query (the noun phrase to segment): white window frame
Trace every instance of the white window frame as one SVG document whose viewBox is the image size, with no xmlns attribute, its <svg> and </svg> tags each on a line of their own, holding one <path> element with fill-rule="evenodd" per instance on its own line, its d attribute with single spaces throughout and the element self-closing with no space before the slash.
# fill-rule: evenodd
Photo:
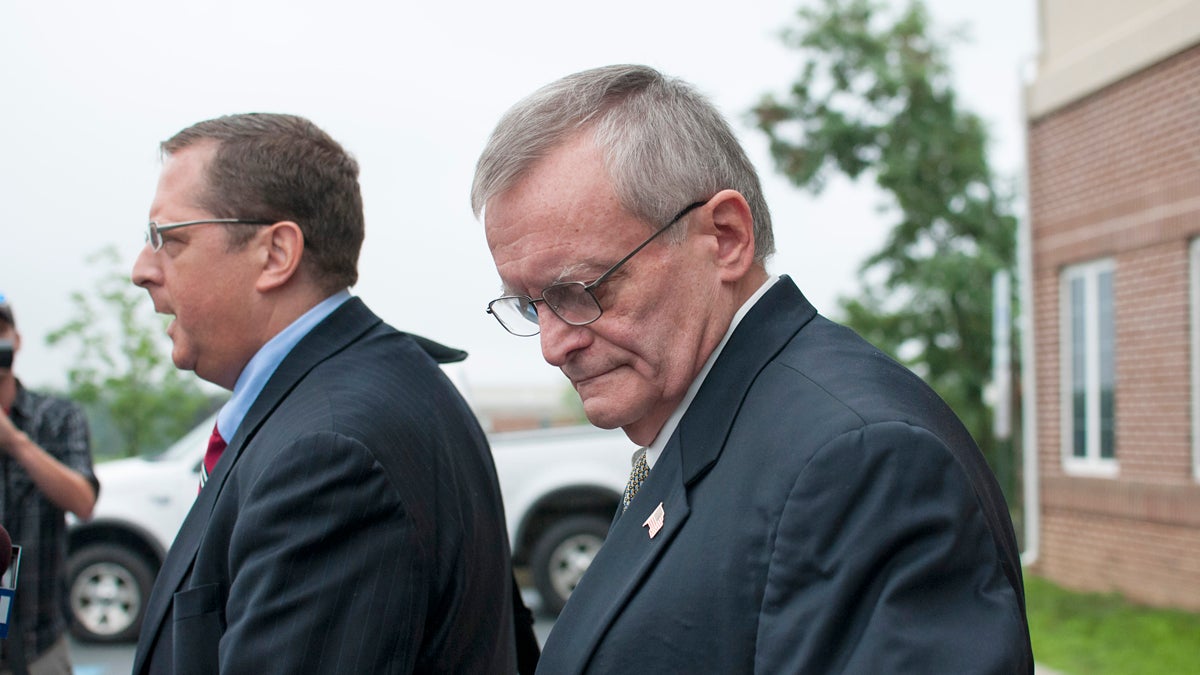
<svg viewBox="0 0 1200 675">
<path fill-rule="evenodd" d="M 1200 483 L 1200 238 L 1192 240 L 1190 247 L 1190 290 L 1191 342 L 1192 412 L 1191 426 L 1193 478 Z"/>
<path fill-rule="evenodd" d="M 1115 313 L 1115 262 L 1111 259 L 1101 259 L 1063 268 L 1060 279 L 1060 299 L 1061 443 L 1061 454 L 1064 471 L 1071 475 L 1115 478 L 1119 473 L 1118 451 L 1114 434 L 1113 458 L 1100 457 L 1100 373 L 1098 278 L 1104 271 L 1113 274 L 1113 304 Z M 1073 359 L 1071 283 L 1076 279 L 1084 279 L 1084 298 L 1086 407 L 1087 445 L 1084 457 L 1076 457 L 1074 453 L 1074 408 L 1072 375 Z M 1114 401 L 1114 426 L 1116 414 Z M 1116 320 L 1114 316 L 1114 333 Z"/>
</svg>

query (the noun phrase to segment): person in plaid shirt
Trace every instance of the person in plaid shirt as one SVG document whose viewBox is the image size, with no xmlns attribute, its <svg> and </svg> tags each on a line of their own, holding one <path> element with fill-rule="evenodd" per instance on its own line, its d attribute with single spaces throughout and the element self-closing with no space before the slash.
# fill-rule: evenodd
<svg viewBox="0 0 1200 675">
<path fill-rule="evenodd" d="M 10 533 L 13 543 L 23 549 L 8 639 L 0 642 L 0 674 L 13 673 L 34 675 L 71 674 L 71 667 L 65 635 L 65 576 L 67 533 L 65 514 L 68 510 L 83 520 L 90 517 L 100 487 L 93 470 L 88 427 L 81 408 L 69 401 L 25 390 L 15 375 L 8 355 L 19 350 L 20 342 L 11 308 L 0 295 L 0 351 L 9 353 L 0 358 L 0 495 L 0 523 Z"/>
</svg>

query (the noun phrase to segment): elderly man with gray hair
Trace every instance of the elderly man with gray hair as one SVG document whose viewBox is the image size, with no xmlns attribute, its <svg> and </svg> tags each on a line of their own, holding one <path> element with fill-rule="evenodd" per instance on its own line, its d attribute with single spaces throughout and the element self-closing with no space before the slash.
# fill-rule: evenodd
<svg viewBox="0 0 1200 675">
<path fill-rule="evenodd" d="M 611 66 L 566 76 L 517 103 L 500 121 L 479 160 L 472 193 L 503 288 L 487 309 L 510 334 L 539 337 L 543 358 L 569 377 L 594 425 L 622 429 L 638 446 L 624 500 L 603 547 L 564 608 L 544 647 L 539 673 L 909 673 L 1031 673 L 1032 661 L 1017 544 L 1005 501 L 977 446 L 949 407 L 919 378 L 847 329 L 821 317 L 789 277 L 768 273 L 766 263 L 774 248 L 769 214 L 755 170 L 721 113 L 689 85 L 643 66 Z"/>
</svg>

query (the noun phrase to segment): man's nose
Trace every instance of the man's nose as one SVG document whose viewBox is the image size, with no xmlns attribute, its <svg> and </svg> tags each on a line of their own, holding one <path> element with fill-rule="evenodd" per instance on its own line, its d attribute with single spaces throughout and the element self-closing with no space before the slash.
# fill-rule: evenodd
<svg viewBox="0 0 1200 675">
<path fill-rule="evenodd" d="M 135 260 L 131 273 L 131 281 L 137 286 L 145 288 L 150 285 L 161 282 L 161 270 L 158 264 L 156 253 L 147 242 Z"/>
<path fill-rule="evenodd" d="M 539 337 L 544 360 L 549 364 L 559 368 L 565 363 L 570 353 L 585 346 L 589 340 L 590 330 L 588 326 L 577 326 L 569 324 L 556 315 L 553 311 L 547 308 L 539 310 Z"/>
</svg>

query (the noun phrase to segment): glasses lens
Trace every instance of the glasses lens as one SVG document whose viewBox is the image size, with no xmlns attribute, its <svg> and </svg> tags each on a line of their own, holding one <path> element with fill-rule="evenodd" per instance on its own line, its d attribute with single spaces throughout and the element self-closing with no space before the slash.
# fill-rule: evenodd
<svg viewBox="0 0 1200 675">
<path fill-rule="evenodd" d="M 489 304 L 488 308 L 506 330 L 515 335 L 522 336 L 531 336 L 539 333 L 537 308 L 529 297 L 521 296 L 506 296 L 493 301 Z"/>
<path fill-rule="evenodd" d="M 543 297 L 548 306 L 561 318 L 566 322 L 573 325 L 584 325 L 592 322 L 599 318 L 602 312 L 601 308 L 595 298 L 582 282 L 569 282 L 550 286 L 544 290 Z"/>
<path fill-rule="evenodd" d="M 162 244 L 161 236 L 156 223 L 152 221 L 148 224 L 146 236 L 146 241 L 151 244 L 152 249 L 156 251 L 160 249 Z"/>
</svg>

